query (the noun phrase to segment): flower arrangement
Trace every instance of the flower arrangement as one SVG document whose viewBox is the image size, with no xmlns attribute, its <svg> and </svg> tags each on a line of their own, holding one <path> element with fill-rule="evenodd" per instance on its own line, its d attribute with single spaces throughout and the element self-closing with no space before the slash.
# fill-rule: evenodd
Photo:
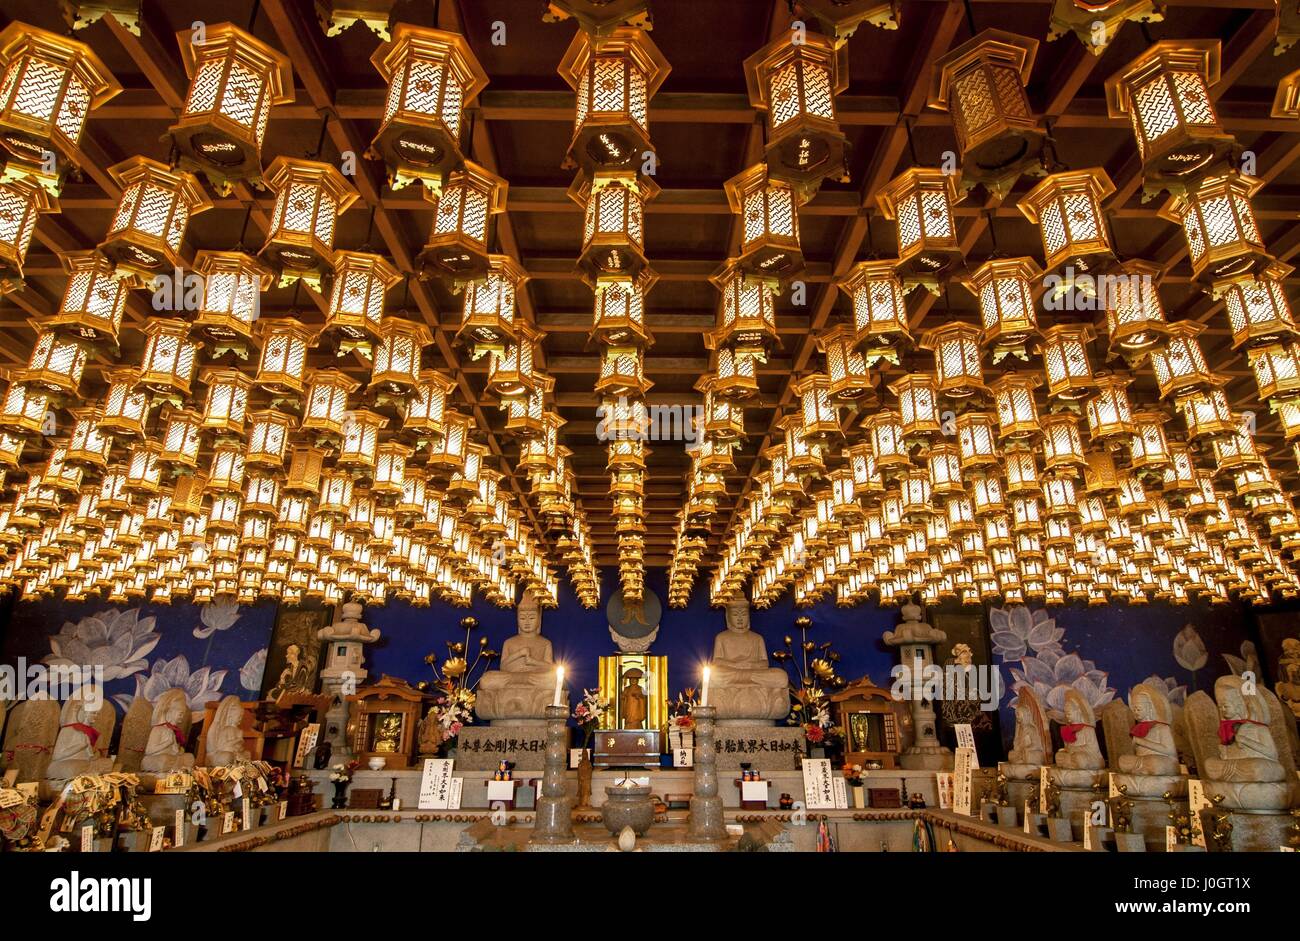
<svg viewBox="0 0 1300 941">
<path fill-rule="evenodd" d="M 359 761 L 355 760 L 345 763 L 339 763 L 332 766 L 329 779 L 334 784 L 350 782 L 354 773 L 359 766 Z"/>
<path fill-rule="evenodd" d="M 471 636 L 479 627 L 476 617 L 468 616 L 460 620 L 460 626 L 464 631 L 464 640 L 447 641 L 448 655 L 439 666 L 438 655 L 432 651 L 423 660 L 431 668 L 434 678 L 433 682 L 422 681 L 416 685 L 420 690 L 437 689 L 449 694 L 455 694 L 462 690 L 472 692 L 491 662 L 499 656 L 498 652 L 489 648 L 487 636 L 480 636 L 476 645 L 471 644 Z M 478 648 L 472 663 L 468 657 L 468 651 L 474 646 Z"/>
<path fill-rule="evenodd" d="M 863 767 L 859 764 L 854 764 L 850 766 L 846 765 L 842 770 L 843 774 L 849 787 L 859 787 L 863 786 Z"/>
<path fill-rule="evenodd" d="M 583 730 L 583 747 L 586 748 L 590 742 L 595 730 L 607 716 L 611 708 L 611 701 L 607 698 L 601 697 L 599 690 L 595 691 L 584 689 L 582 698 L 573 710 L 572 717 L 576 724 Z"/>
<path fill-rule="evenodd" d="M 784 649 L 773 651 L 773 658 L 784 665 L 791 677 L 790 694 L 793 702 L 787 724 L 794 726 L 802 726 L 806 740 L 812 745 L 833 748 L 837 747 L 842 739 L 842 731 L 834 725 L 831 716 L 828 692 L 843 689 L 847 684 L 845 679 L 836 672 L 835 666 L 841 658 L 829 641 L 818 643 L 808 639 L 808 632 L 813 625 L 812 618 L 801 616 L 794 621 L 802 637 L 797 645 L 789 634 L 784 637 Z"/>
<path fill-rule="evenodd" d="M 680 694 L 678 698 L 667 702 L 669 731 L 680 732 L 693 732 L 695 725 L 693 710 L 696 704 L 696 690 L 692 688 L 686 688 Z"/>
<path fill-rule="evenodd" d="M 437 725 L 442 744 L 456 738 L 463 727 L 472 723 L 474 716 L 473 711 L 477 695 L 470 689 L 463 686 L 458 686 L 443 694 L 436 697 L 427 717 Z"/>
</svg>

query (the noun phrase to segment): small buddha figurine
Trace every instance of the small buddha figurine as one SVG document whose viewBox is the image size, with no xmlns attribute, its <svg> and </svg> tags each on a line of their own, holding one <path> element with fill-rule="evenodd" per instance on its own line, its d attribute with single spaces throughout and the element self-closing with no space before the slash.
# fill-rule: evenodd
<svg viewBox="0 0 1300 941">
<path fill-rule="evenodd" d="M 622 728 L 637 730 L 645 728 L 647 715 L 647 707 L 646 694 L 639 684 L 643 674 L 641 670 L 633 668 L 624 672 L 625 687 L 620 691 L 619 710 Z"/>
<path fill-rule="evenodd" d="M 539 724 L 545 720 L 545 707 L 551 704 L 555 682 L 555 668 L 551 642 L 541 635 L 541 614 L 536 598 L 527 592 L 517 607 L 517 634 L 505 640 L 502 646 L 499 669 L 485 671 L 478 685 L 475 709 L 480 718 L 492 720 L 493 724 Z"/>
<path fill-rule="evenodd" d="M 205 744 L 206 764 L 211 767 L 231 765 L 237 760 L 250 758 L 249 753 L 243 743 L 243 710 L 241 702 L 238 697 L 232 694 L 223 698 L 214 712 L 211 727 L 206 731 Z"/>
<path fill-rule="evenodd" d="M 1061 788 L 1091 788 L 1103 774 L 1105 767 L 1105 760 L 1101 754 L 1096 729 L 1096 716 L 1090 704 L 1077 690 L 1070 689 L 1065 693 L 1063 710 L 1066 722 L 1060 726 L 1064 747 L 1056 752 L 1052 778 Z"/>
<path fill-rule="evenodd" d="M 1130 691 L 1129 707 L 1134 723 L 1128 731 L 1134 752 L 1119 755 L 1117 761 L 1119 772 L 1112 776 L 1116 786 L 1125 785 L 1125 795 L 1132 797 L 1159 798 L 1168 793 L 1174 796 L 1186 794 L 1186 779 L 1182 774 L 1172 725 L 1173 713 L 1167 698 L 1159 688 L 1149 683 L 1140 683 Z"/>
<path fill-rule="evenodd" d="M 764 638 L 750 631 L 749 605 L 742 597 L 731 601 L 726 608 L 726 630 L 716 635 L 711 665 L 710 704 L 716 706 L 718 720 L 723 722 L 775 720 L 785 717 L 790 711 L 789 681 L 785 670 L 769 666 Z"/>
<path fill-rule="evenodd" d="M 1289 749 L 1281 749 L 1272 724 L 1276 721 L 1281 725 L 1283 706 L 1262 688 L 1250 687 L 1239 676 L 1221 676 L 1215 682 L 1213 703 L 1202 692 L 1189 697 L 1185 711 L 1192 734 L 1199 774 L 1208 795 L 1222 796 L 1222 806 L 1228 809 L 1258 812 L 1278 812 L 1290 808 L 1300 787 L 1296 782 L 1294 759 Z"/>
<path fill-rule="evenodd" d="M 173 687 L 160 695 L 152 712 L 151 727 L 140 769 L 145 772 L 164 773 L 174 770 L 191 768 L 195 758 L 184 751 L 187 738 L 189 710 L 184 690 Z"/>
</svg>

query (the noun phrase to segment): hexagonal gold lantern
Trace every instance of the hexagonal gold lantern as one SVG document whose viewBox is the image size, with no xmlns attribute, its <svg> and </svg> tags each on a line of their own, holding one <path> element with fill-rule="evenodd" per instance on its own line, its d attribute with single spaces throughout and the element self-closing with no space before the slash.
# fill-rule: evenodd
<svg viewBox="0 0 1300 941">
<path fill-rule="evenodd" d="M 579 175 L 568 189 L 568 196 L 584 208 L 583 244 L 578 261 L 578 271 L 588 284 L 592 285 L 598 277 L 610 275 L 638 276 L 648 265 L 644 247 L 644 205 L 658 194 L 660 188 L 652 179 L 640 177 L 633 171 L 607 171 L 590 178 Z"/>
<path fill-rule="evenodd" d="M 866 363 L 870 365 L 881 359 L 898 365 L 900 348 L 911 346 L 913 339 L 909 331 L 904 287 L 895 273 L 899 263 L 897 259 L 877 260 L 869 259 L 855 264 L 844 276 L 834 283 L 851 298 L 857 342 L 861 345 Z"/>
<path fill-rule="evenodd" d="M 205 175 L 221 195 L 228 195 L 237 180 L 260 182 L 262 170 L 260 150 L 272 106 L 292 102 L 295 93 L 289 57 L 228 22 L 206 26 L 202 41 L 196 41 L 191 31 L 180 33 L 179 44 L 190 86 L 177 123 L 167 131 L 179 151 L 181 166 Z"/>
<path fill-rule="evenodd" d="M 534 361 L 537 347 L 546 334 L 522 319 L 516 325 L 516 337 L 514 342 L 507 344 L 504 351 L 490 354 L 488 374 L 484 390 L 505 399 L 516 398 L 527 395 L 534 382 Z"/>
<path fill-rule="evenodd" d="M 1018 207 L 1030 222 L 1038 226 L 1043 242 L 1045 258 L 1045 273 L 1055 276 L 1055 285 L 1050 288 L 1056 296 L 1076 288 L 1095 297 L 1095 277 L 1113 263 L 1114 256 L 1100 203 L 1116 190 L 1103 168 L 1055 173 L 1045 178 L 1019 201 Z"/>
<path fill-rule="evenodd" d="M 379 338 L 374 348 L 371 380 L 367 388 L 384 400 L 403 402 L 419 383 L 423 348 L 433 343 L 432 333 L 425 324 L 398 317 L 387 317 L 381 323 L 378 332 Z"/>
<path fill-rule="evenodd" d="M 654 341 L 645 326 L 644 305 L 645 296 L 658 279 L 652 270 L 646 269 L 638 277 L 608 276 L 596 279 L 595 287 L 593 326 L 588 340 L 597 342 L 619 344 L 631 342 L 649 345 Z"/>
<path fill-rule="evenodd" d="M 952 398 L 962 398 L 975 394 L 986 394 L 988 389 L 983 382 L 982 370 L 980 362 L 980 343 L 984 332 L 974 325 L 960 322 L 952 322 L 928 331 L 921 337 L 920 346 L 934 353 L 935 369 L 939 384 L 939 392 Z"/>
<path fill-rule="evenodd" d="M 837 122 L 834 97 L 848 88 L 849 76 L 847 47 L 815 33 L 805 32 L 796 43 L 794 33 L 783 36 L 747 58 L 744 65 L 750 103 L 757 109 L 767 112 L 768 132 L 764 155 L 770 178 L 784 180 L 814 191 L 823 178 L 845 179 L 847 175 L 846 161 L 849 145 Z"/>
<path fill-rule="evenodd" d="M 91 344 L 115 350 L 129 288 L 123 281 L 114 277 L 112 264 L 95 250 L 60 253 L 60 261 L 69 276 L 59 309 L 46 324 L 50 329 L 69 334 Z"/>
<path fill-rule="evenodd" d="M 459 144 L 464 109 L 489 82 L 464 37 L 458 34 L 399 22 L 393 30 L 393 40 L 380 46 L 370 60 L 389 86 L 381 127 L 368 152 L 383 159 L 388 167 L 390 185 L 396 189 L 416 179 L 438 187 L 447 173 L 459 166 L 463 160 Z"/>
<path fill-rule="evenodd" d="M 1163 6 L 1153 0 L 1056 0 L 1051 12 L 1047 41 L 1055 41 L 1067 32 L 1074 32 L 1081 43 L 1095 56 L 1100 56 L 1126 21 L 1158 22 L 1163 20 Z"/>
<path fill-rule="evenodd" d="M 961 187 L 966 190 L 977 183 L 1003 197 L 1021 174 L 1039 164 L 1044 135 L 1039 129 L 1025 90 L 1038 47 L 1037 40 L 1000 30 L 988 29 L 937 59 L 933 69 L 928 104 L 932 108 L 950 112 L 962 158 Z"/>
<path fill-rule="evenodd" d="M 485 275 L 489 267 L 490 222 L 492 216 L 505 210 L 508 187 L 507 181 L 470 161 L 465 161 L 460 169 L 452 171 L 441 188 L 425 187 L 422 191 L 424 198 L 434 206 L 434 219 L 428 240 L 419 256 L 420 275 L 423 280 L 436 277 L 447 280 L 454 290 Z"/>
<path fill-rule="evenodd" d="M 705 342 L 709 349 L 733 351 L 750 356 L 765 357 L 768 352 L 781 344 L 776 330 L 773 285 L 766 279 L 749 276 L 736 259 L 729 259 L 710 278 L 711 283 L 722 292 L 723 301 L 718 314 L 718 327 L 705 334 Z"/>
<path fill-rule="evenodd" d="M 469 348 L 474 360 L 490 352 L 504 352 L 506 344 L 513 341 L 516 333 L 516 294 L 527 279 L 526 272 L 508 255 L 494 255 L 489 257 L 489 268 L 485 278 L 468 284 L 464 292 L 462 323 L 456 332 L 456 342 Z"/>
<path fill-rule="evenodd" d="M 1173 394 L 1183 394 L 1194 389 L 1210 389 L 1221 385 L 1223 380 L 1210 371 L 1196 336 L 1206 329 L 1206 325 L 1190 320 L 1184 320 L 1170 324 L 1165 343 L 1150 350 L 1151 367 L 1156 379 L 1161 399 Z"/>
<path fill-rule="evenodd" d="M 597 39 L 582 30 L 575 34 L 557 71 L 576 92 L 577 102 L 574 132 L 563 166 L 567 168 L 578 167 L 587 175 L 616 170 L 638 171 L 655 154 L 648 130 L 647 111 L 648 103 L 672 69 L 645 30 L 618 27 Z"/>
<path fill-rule="evenodd" d="M 367 252 L 340 251 L 335 254 L 333 284 L 322 334 L 337 341 L 340 355 L 357 348 L 369 355 L 372 341 L 378 337 L 380 323 L 383 317 L 386 291 L 402 280 L 401 274 L 382 256 Z"/>
<path fill-rule="evenodd" d="M 142 329 L 147 338 L 137 383 L 163 398 L 177 402 L 188 395 L 197 363 L 198 344 L 189 339 L 188 323 L 178 320 L 159 318 L 149 320 Z"/>
<path fill-rule="evenodd" d="M 0 31 L 0 143 L 13 156 L 6 168 L 9 175 L 25 174 L 57 196 L 69 162 L 73 163 L 89 112 L 120 93 L 121 86 L 90 47 L 81 42 L 15 21 Z"/>
<path fill-rule="evenodd" d="M 1111 352 L 1131 356 L 1139 356 L 1157 344 L 1167 332 L 1165 313 L 1157 289 L 1157 280 L 1162 271 L 1161 266 L 1139 259 L 1123 262 L 1116 270 L 1099 278 L 1098 298 L 1105 310 L 1107 330 Z"/>
<path fill-rule="evenodd" d="M 279 156 L 268 168 L 265 175 L 266 184 L 277 194 L 266 241 L 258 255 L 278 273 L 281 287 L 301 278 L 319 290 L 322 275 L 333 265 L 335 228 L 338 216 L 359 198 L 359 194 L 334 165 L 315 161 Z"/>
<path fill-rule="evenodd" d="M 1229 282 L 1222 292 L 1232 332 L 1234 350 L 1245 344 L 1252 345 L 1270 343 L 1300 335 L 1281 282 L 1294 270 L 1288 265 L 1279 262 L 1259 277 L 1246 277 Z"/>
<path fill-rule="evenodd" d="M 122 190 L 114 216 L 104 240 L 98 246 L 100 252 L 112 261 L 119 276 L 129 276 L 134 283 L 144 285 L 156 275 L 181 265 L 180 250 L 190 218 L 213 207 L 196 176 L 184 170 L 173 170 L 160 162 L 137 155 L 108 168 L 108 173 Z"/>
<path fill-rule="evenodd" d="M 893 179 L 875 198 L 885 217 L 897 222 L 899 253 L 898 275 L 905 282 L 920 283 L 937 294 L 939 279 L 963 260 L 952 206 L 959 200 L 953 176 L 935 168 L 912 167 Z"/>
<path fill-rule="evenodd" d="M 1034 287 L 1041 273 L 1036 263 L 1032 258 L 993 258 L 982 264 L 960 283 L 978 299 L 983 326 L 982 343 L 992 348 L 992 359 L 995 364 L 1009 355 L 1028 360 L 1025 343 L 1038 334 L 1034 297 Z"/>
<path fill-rule="evenodd" d="M 852 325 L 841 323 L 819 333 L 816 338 L 818 349 L 826 356 L 826 372 L 830 379 L 830 398 L 838 404 L 849 404 L 860 401 L 871 394 L 873 387 L 868 362 L 858 347 L 856 330 Z"/>
<path fill-rule="evenodd" d="M 1255 378 L 1261 399 L 1294 399 L 1300 391 L 1300 345 L 1293 343 L 1274 343 L 1249 349 L 1247 356 Z"/>
<path fill-rule="evenodd" d="M 798 209 L 807 196 L 787 182 L 769 178 L 767 163 L 758 163 L 727 181 L 724 185 L 732 212 L 738 215 L 741 221 L 741 251 L 736 263 L 752 276 L 765 278 L 777 285 L 797 276 L 803 269 L 804 261 L 799 238 Z"/>
<path fill-rule="evenodd" d="M 255 322 L 260 313 L 260 294 L 269 287 L 274 276 L 270 269 L 243 252 L 201 250 L 195 255 L 194 269 L 203 279 L 203 292 L 193 329 L 213 342 L 216 347 L 233 349 L 246 358 Z"/>
<path fill-rule="evenodd" d="M 1201 180 L 1231 170 L 1236 144 L 1232 136 L 1222 133 L 1209 90 L 1220 78 L 1220 41 L 1183 39 L 1158 41 L 1106 82 L 1107 105 L 1111 117 L 1130 117 L 1143 165 L 1144 187 L 1150 196 L 1164 189 L 1176 196 L 1196 188 Z"/>
<path fill-rule="evenodd" d="M 46 192 L 34 178 L 24 176 L 8 180 L 0 179 L 0 293 L 16 290 L 22 286 L 22 267 L 36 227 L 37 215 L 54 209 Z"/>
<path fill-rule="evenodd" d="M 89 354 L 79 341 L 49 330 L 44 330 L 38 321 L 32 320 L 28 323 L 37 335 L 27 364 L 26 381 L 37 387 L 57 396 L 76 396 Z"/>
<path fill-rule="evenodd" d="M 257 326 L 261 346 L 261 354 L 255 381 L 258 386 L 281 398 L 296 400 L 303 393 L 308 349 L 315 342 L 316 330 L 293 318 L 277 318 L 273 320 L 262 319 Z"/>
<path fill-rule="evenodd" d="M 1058 324 L 1043 331 L 1038 347 L 1043 359 L 1049 395 L 1067 401 L 1084 397 L 1096 387 L 1087 345 L 1096 336 L 1090 324 Z"/>
<path fill-rule="evenodd" d="M 1216 296 L 1221 293 L 1225 282 L 1264 271 L 1276 262 L 1264 245 L 1249 198 L 1264 184 L 1262 180 L 1234 172 L 1222 176 L 1206 179 L 1184 195 L 1173 198 L 1157 212 L 1162 218 L 1181 224 L 1186 239 L 1194 278 L 1209 287 Z"/>
</svg>

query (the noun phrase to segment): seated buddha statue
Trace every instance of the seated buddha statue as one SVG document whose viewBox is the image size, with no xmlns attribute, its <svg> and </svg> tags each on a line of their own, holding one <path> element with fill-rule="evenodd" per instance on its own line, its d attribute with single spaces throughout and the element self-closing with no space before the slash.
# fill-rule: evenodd
<svg viewBox="0 0 1300 941">
<path fill-rule="evenodd" d="M 517 607 L 517 634 L 505 640 L 502 649 L 499 669 L 486 671 L 478 684 L 475 710 L 479 718 L 490 720 L 493 725 L 516 725 L 539 724 L 545 721 L 545 707 L 552 703 L 555 683 L 555 665 L 550 641 L 541 636 L 541 612 L 534 595 L 527 593 Z"/>
<path fill-rule="evenodd" d="M 785 670 L 769 666 L 764 639 L 750 630 L 749 604 L 742 598 L 731 601 L 726 608 L 726 629 L 716 636 L 712 658 L 709 703 L 717 708 L 717 719 L 721 722 L 740 722 L 769 721 L 784 718 L 790 711 L 789 681 Z"/>
</svg>

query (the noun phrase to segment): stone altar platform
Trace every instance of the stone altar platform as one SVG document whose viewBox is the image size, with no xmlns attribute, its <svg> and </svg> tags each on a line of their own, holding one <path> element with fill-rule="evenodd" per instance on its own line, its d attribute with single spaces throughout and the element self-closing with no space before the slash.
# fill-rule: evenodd
<svg viewBox="0 0 1300 941">
<path fill-rule="evenodd" d="M 634 852 L 671 853 L 706 852 L 736 852 L 743 844 L 747 849 L 771 852 L 794 852 L 794 842 L 782 824 L 774 821 L 746 824 L 742 835 L 730 835 L 722 842 L 692 841 L 688 833 L 689 827 L 684 815 L 659 818 L 644 836 L 637 838 Z M 462 831 L 455 850 L 459 852 L 506 851 L 571 853 L 578 852 L 620 852 L 616 839 L 601 822 L 574 822 L 575 841 L 571 843 L 551 844 L 535 844 L 530 842 L 532 827 L 523 825 L 495 826 L 488 820 L 481 820 Z"/>
<path fill-rule="evenodd" d="M 1238 811 L 1227 812 L 1231 828 L 1228 841 L 1231 852 L 1278 852 L 1280 847 L 1288 845 L 1289 829 L 1296 819 L 1288 813 L 1250 813 Z M 1200 812 L 1202 829 L 1206 835 L 1207 847 L 1210 852 L 1222 852 L 1213 836 L 1215 829 L 1215 818 L 1225 811 L 1206 809 Z"/>
</svg>

